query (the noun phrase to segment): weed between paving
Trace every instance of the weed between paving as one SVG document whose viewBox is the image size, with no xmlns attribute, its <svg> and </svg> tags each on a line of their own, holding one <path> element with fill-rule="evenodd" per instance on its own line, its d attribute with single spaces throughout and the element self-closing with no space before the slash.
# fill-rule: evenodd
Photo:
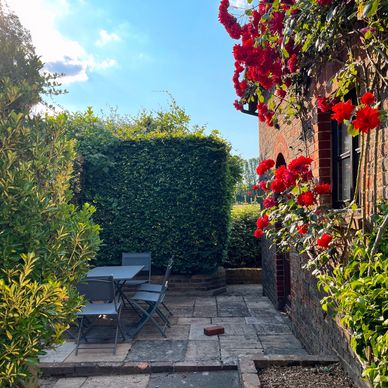
<svg viewBox="0 0 388 388">
<path fill-rule="evenodd" d="M 301 366 L 283 367 L 272 367 L 263 369 L 258 373 L 261 384 L 261 387 L 266 388 L 333 388 L 357 388 L 346 374 L 339 364 L 334 364 L 327 366 L 305 367 Z"/>
</svg>

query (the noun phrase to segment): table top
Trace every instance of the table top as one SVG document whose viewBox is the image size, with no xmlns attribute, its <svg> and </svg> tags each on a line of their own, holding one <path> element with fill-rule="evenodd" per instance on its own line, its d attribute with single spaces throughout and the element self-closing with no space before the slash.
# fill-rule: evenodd
<svg viewBox="0 0 388 388">
<path fill-rule="evenodd" d="M 129 280 L 136 276 L 145 266 L 139 265 L 132 265 L 130 266 L 106 266 L 96 267 L 88 271 L 87 277 L 97 277 L 112 276 L 114 281 L 125 280 Z"/>
</svg>

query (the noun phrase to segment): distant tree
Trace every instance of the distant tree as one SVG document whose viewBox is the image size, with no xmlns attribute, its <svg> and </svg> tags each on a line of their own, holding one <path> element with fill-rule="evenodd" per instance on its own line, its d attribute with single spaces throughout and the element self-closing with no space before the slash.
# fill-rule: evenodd
<svg viewBox="0 0 388 388">
<path fill-rule="evenodd" d="M 42 101 L 42 94 L 57 94 L 61 92 L 56 87 L 60 85 L 56 81 L 58 75 L 43 72 L 43 64 L 36 52 L 31 40 L 30 33 L 22 26 L 18 17 L 7 8 L 4 2 L 0 0 L 0 93 L 2 98 L 0 101 L 0 107 L 3 111 L 20 110 L 31 107 Z M 6 91 L 11 94 L 9 98 L 3 93 Z"/>
<path fill-rule="evenodd" d="M 247 160 L 244 160 L 243 175 L 243 182 L 250 190 L 253 185 L 257 183 L 258 179 L 258 176 L 256 172 L 256 168 L 258 164 L 259 158 L 251 158 Z"/>
</svg>

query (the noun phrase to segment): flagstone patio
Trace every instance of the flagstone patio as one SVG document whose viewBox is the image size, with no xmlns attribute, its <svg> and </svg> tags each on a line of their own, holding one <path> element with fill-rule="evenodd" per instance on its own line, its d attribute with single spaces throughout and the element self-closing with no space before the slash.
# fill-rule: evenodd
<svg viewBox="0 0 388 388">
<path fill-rule="evenodd" d="M 171 318 L 171 327 L 166 330 L 167 338 L 163 338 L 150 322 L 135 340 L 118 344 L 116 355 L 112 354 L 111 343 L 105 343 L 113 331 L 104 327 L 96 331 L 107 349 L 92 349 L 80 350 L 76 357 L 74 352 L 75 342 L 67 342 L 41 358 L 41 365 L 47 375 L 47 370 L 50 366 L 59 367 L 83 365 L 93 363 L 112 363 L 116 365 L 136 365 L 141 368 L 147 368 L 151 365 L 151 372 L 157 371 L 152 365 L 159 365 L 159 371 L 176 370 L 183 366 L 197 365 L 214 367 L 218 369 L 232 369 L 236 367 L 238 357 L 261 354 L 302 355 L 307 354 L 302 345 L 292 333 L 287 323 L 288 318 L 274 308 L 270 301 L 262 295 L 262 289 L 260 285 L 229 286 L 226 293 L 218 296 L 188 296 L 171 294 L 167 296 L 166 303 L 174 314 Z M 213 324 L 222 325 L 225 329 L 224 335 L 206 336 L 203 331 L 205 327 Z M 132 324 L 135 318 L 133 311 L 125 311 L 122 317 L 123 327 Z"/>
</svg>

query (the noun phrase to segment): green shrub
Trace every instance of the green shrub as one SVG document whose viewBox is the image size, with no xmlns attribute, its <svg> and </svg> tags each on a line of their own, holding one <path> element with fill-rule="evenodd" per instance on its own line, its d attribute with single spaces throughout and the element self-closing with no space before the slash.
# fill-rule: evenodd
<svg viewBox="0 0 388 388">
<path fill-rule="evenodd" d="M 95 264 L 120 264 L 122 251 L 151 251 L 155 268 L 162 268 L 172 254 L 175 258 L 174 271 L 180 273 L 209 272 L 221 263 L 226 253 L 227 235 L 231 204 L 236 182 L 240 179 L 241 169 L 239 159 L 229 154 L 230 146 L 214 131 L 209 135 L 204 135 L 204 128 L 189 125 L 190 117 L 172 101 L 169 111 L 143 112 L 135 119 L 113 116 L 100 118 L 95 116 L 91 107 L 84 113 L 76 113 L 67 117 L 67 128 L 69 135 L 77 140 L 81 171 L 74 185 L 79 203 L 91 201 L 97 210 L 94 218 L 102 227 L 103 244 Z"/>
<path fill-rule="evenodd" d="M 95 254 L 99 242 L 98 235 L 98 227 L 91 222 L 91 216 L 95 210 L 86 203 L 79 212 L 75 206 L 69 203 L 71 196 L 69 185 L 74 155 L 74 142 L 66 139 L 63 124 L 63 116 L 56 119 L 34 117 L 32 120 L 23 112 L 11 112 L 4 115 L 0 110 L 0 244 L 1 248 L 0 257 L 1 267 L 5 272 L 0 273 L 0 300 L 1 314 L 5 314 L 10 292 L 18 296 L 18 303 L 13 306 L 13 314 L 19 314 L 21 319 L 13 320 L 7 314 L 0 324 L 0 357 L 3 361 L 0 365 L 1 386 L 16 386 L 16 382 L 25 378 L 30 364 L 37 361 L 37 355 L 45 348 L 59 341 L 58 334 L 68 327 L 69 319 L 79 305 L 79 299 L 74 290 L 74 283 L 82 277 L 87 269 L 88 262 Z M 21 256 L 30 254 L 37 258 L 25 277 L 27 284 L 17 280 L 19 275 L 10 276 L 8 271 L 19 268 L 21 273 L 26 273 L 28 264 L 24 265 Z M 54 293 L 47 302 L 40 295 L 47 288 L 52 289 L 52 284 L 57 284 L 68 297 L 62 300 L 56 298 Z M 37 341 L 36 346 L 24 347 L 23 342 L 15 339 L 22 330 L 27 340 Z M 56 325 L 47 325 L 47 315 L 37 313 L 41 307 L 43 311 L 53 309 L 49 314 L 58 315 L 56 319 L 51 320 Z M 26 316 L 23 309 L 26 304 L 31 304 L 31 321 Z M 37 289 L 36 293 L 28 289 L 29 285 Z M 4 358 L 12 348 L 12 357 Z M 64 304 L 58 311 L 55 303 Z M 53 305 L 53 299 L 57 300 Z"/>
<path fill-rule="evenodd" d="M 30 117 L 30 107 L 41 100 L 40 92 L 49 85 L 46 77 L 40 73 L 42 64 L 35 54 L 28 35 L 18 21 L 17 17 L 11 14 L 4 14 L 0 2 L 0 57 L 8 56 L 0 65 L 0 253 L 0 387 L 22 387 L 29 379 L 31 369 L 45 349 L 61 341 L 61 335 L 80 306 L 80 298 L 73 285 L 86 273 L 88 261 L 94 256 L 99 243 L 98 228 L 91 220 L 94 208 L 86 204 L 79 210 L 69 202 L 72 196 L 69 186 L 75 153 L 73 140 L 68 140 L 65 132 L 63 114 L 55 118 Z"/>
<path fill-rule="evenodd" d="M 97 158 L 85 157 L 82 183 L 81 200 L 91 202 L 96 208 L 95 220 L 101 225 L 103 244 L 95 264 L 120 264 L 122 252 L 133 251 L 151 251 L 154 267 L 162 267 L 171 255 L 175 257 L 174 271 L 182 273 L 205 272 L 212 271 L 223 259 L 226 253 L 231 193 L 227 186 L 228 180 L 228 150 L 226 144 L 214 137 L 195 134 L 149 134 L 142 139 L 118 142 L 106 147 L 103 156 Z M 102 169 L 100 161 L 105 161 Z"/>
<path fill-rule="evenodd" d="M 235 268 L 242 267 L 257 267 L 261 266 L 261 256 L 260 241 L 253 236 L 253 233 L 256 227 L 256 222 L 260 209 L 259 204 L 246 204 L 244 205 L 234 205 L 232 209 L 231 226 L 228 248 L 228 253 L 227 258 L 224 263 L 225 267 Z"/>
</svg>

